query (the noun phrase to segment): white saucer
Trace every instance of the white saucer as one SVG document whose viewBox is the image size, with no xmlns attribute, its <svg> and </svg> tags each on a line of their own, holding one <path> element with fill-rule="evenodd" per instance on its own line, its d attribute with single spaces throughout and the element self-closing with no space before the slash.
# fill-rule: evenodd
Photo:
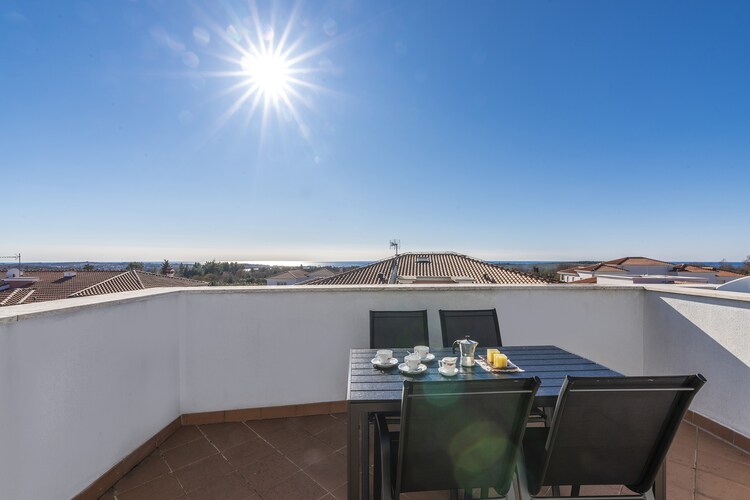
<svg viewBox="0 0 750 500">
<path fill-rule="evenodd" d="M 429 353 L 423 358 L 421 358 L 421 362 L 424 363 L 428 363 L 434 360 L 435 360 L 435 356 L 433 353 Z"/>
<path fill-rule="evenodd" d="M 395 366 L 399 363 L 397 358 L 393 357 L 386 362 L 384 363 L 378 362 L 380 361 L 376 358 L 371 359 L 371 363 L 376 367 L 382 369 L 386 369 L 391 368 Z"/>
<path fill-rule="evenodd" d="M 410 375 L 415 375 L 423 373 L 427 370 L 427 367 L 423 364 L 420 363 L 415 371 L 410 371 L 408 370 L 408 366 L 406 363 L 402 363 L 398 365 L 399 372 L 400 370 L 403 374 Z"/>
<path fill-rule="evenodd" d="M 442 375 L 448 377 L 452 377 L 457 375 L 459 370 L 457 369 L 456 369 L 451 373 L 447 371 L 446 371 L 444 367 L 440 367 L 439 369 L 438 367 L 438 372 Z"/>
</svg>

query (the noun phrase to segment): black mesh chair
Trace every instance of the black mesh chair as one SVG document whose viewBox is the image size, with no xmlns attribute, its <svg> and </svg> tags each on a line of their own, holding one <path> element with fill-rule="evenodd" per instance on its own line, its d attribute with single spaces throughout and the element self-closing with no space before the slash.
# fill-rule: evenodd
<svg viewBox="0 0 750 500">
<path fill-rule="evenodd" d="M 374 489 L 375 498 L 399 498 L 400 493 L 439 490 L 464 491 L 465 495 L 478 488 L 487 493 L 491 487 L 504 496 L 508 491 L 513 479 L 529 411 L 540 382 L 537 377 L 482 380 L 404 382 L 400 433 L 390 431 L 382 414 L 376 417 Z"/>
<path fill-rule="evenodd" d="M 442 337 L 444 347 L 450 347 L 455 340 L 463 339 L 468 335 L 482 346 L 502 346 L 501 338 L 496 309 L 487 310 L 440 310 Z"/>
<path fill-rule="evenodd" d="M 524 438 L 524 463 L 522 474 L 527 476 L 526 484 L 531 495 L 539 493 L 543 486 L 553 486 L 553 491 L 559 494 L 559 485 L 571 485 L 571 496 L 580 496 L 580 485 L 625 485 L 638 495 L 630 498 L 653 498 L 652 486 L 680 424 L 693 398 L 706 381 L 702 374 L 686 376 L 631 377 L 568 377 L 563 384 L 549 428 L 529 428 Z"/>
<path fill-rule="evenodd" d="M 381 348 L 411 348 L 417 345 L 428 345 L 427 310 L 419 311 L 370 311 L 370 348 L 376 349 Z"/>
</svg>

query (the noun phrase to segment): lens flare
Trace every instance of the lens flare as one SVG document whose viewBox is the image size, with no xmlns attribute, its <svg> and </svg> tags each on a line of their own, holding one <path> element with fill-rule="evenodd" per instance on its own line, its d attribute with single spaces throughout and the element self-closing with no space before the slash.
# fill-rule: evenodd
<svg viewBox="0 0 750 500">
<path fill-rule="evenodd" d="M 223 127 L 235 114 L 246 111 L 248 123 L 258 110 L 262 113 L 261 138 L 264 133 L 270 115 L 275 115 L 281 123 L 295 123 L 299 134 L 310 142 L 310 127 L 304 122 L 300 106 L 312 109 L 311 95 L 316 92 L 329 90 L 316 82 L 315 74 L 332 71 L 315 63 L 320 55 L 331 46 L 334 40 L 330 39 L 319 45 L 307 47 L 305 41 L 310 35 L 307 22 L 297 23 L 297 6 L 293 9 L 285 23 L 278 29 L 274 22 L 276 14 L 270 15 L 271 23 L 263 24 L 255 3 L 250 2 L 250 17 L 242 18 L 235 14 L 230 15 L 232 21 L 229 25 L 206 18 L 205 22 L 225 46 L 219 57 L 234 69 L 216 72 L 209 75 L 228 78 L 234 81 L 222 93 L 237 95 L 228 108 L 218 119 L 216 129 Z M 301 35 L 295 32 L 302 30 Z"/>
</svg>

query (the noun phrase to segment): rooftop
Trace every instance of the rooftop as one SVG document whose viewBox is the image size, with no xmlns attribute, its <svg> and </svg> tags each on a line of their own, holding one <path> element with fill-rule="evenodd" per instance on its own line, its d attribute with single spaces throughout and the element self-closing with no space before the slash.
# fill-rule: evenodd
<svg viewBox="0 0 750 500">
<path fill-rule="evenodd" d="M 306 285 L 370 285 L 394 283 L 413 283 L 421 281 L 447 283 L 513 284 L 545 284 L 549 282 L 532 275 L 493 264 L 465 255 L 452 252 L 409 252 L 399 254 L 341 274 L 304 283 Z"/>
<path fill-rule="evenodd" d="M 0 290 L 0 306 L 7 306 L 62 299 L 106 294 L 163 287 L 182 287 L 205 286 L 209 283 L 185 278 L 172 277 L 136 270 L 129 271 L 76 271 L 72 272 L 58 271 L 27 271 L 19 278 L 13 278 L 14 283 L 7 290 Z M 0 286 L 3 282 L 4 273 L 0 278 Z"/>
</svg>

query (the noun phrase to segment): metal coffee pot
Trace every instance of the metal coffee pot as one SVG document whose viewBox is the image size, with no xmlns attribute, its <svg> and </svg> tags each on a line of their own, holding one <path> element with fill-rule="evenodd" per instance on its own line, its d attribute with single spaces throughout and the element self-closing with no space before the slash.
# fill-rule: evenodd
<svg viewBox="0 0 750 500">
<path fill-rule="evenodd" d="M 466 367 L 474 366 L 475 360 L 475 352 L 479 342 L 470 339 L 470 336 L 466 336 L 465 339 L 454 341 L 452 348 L 454 355 L 456 351 L 456 344 L 459 344 L 460 354 L 460 365 Z"/>
</svg>

